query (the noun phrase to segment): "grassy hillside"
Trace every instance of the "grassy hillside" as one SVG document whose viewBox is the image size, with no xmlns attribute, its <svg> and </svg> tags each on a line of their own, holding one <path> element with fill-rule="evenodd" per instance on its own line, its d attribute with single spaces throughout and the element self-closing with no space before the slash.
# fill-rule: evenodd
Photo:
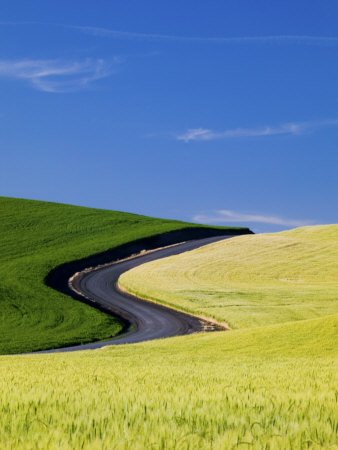
<svg viewBox="0 0 338 450">
<path fill-rule="evenodd" d="M 149 299 L 156 300 L 202 316 L 212 317 L 221 322 L 226 322 L 233 328 L 258 326 L 307 319 L 338 313 L 338 225 L 330 225 L 301 228 L 279 233 L 241 236 L 206 246 L 190 252 L 145 264 L 123 274 L 119 283 L 128 290 Z"/>
<path fill-rule="evenodd" d="M 337 344 L 338 316 L 265 327 L 187 336 L 127 346 L 109 347 L 98 351 L 53 355 L 11 356 L 0 357 L 0 388 L 2 393 L 0 407 L 0 448 L 28 448 L 167 449 L 233 449 L 237 448 L 272 449 L 338 448 L 337 435 L 337 389 L 338 357 Z"/>
<path fill-rule="evenodd" d="M 213 282 L 221 294 L 232 292 L 238 304 L 239 315 L 234 316 L 240 325 L 252 324 L 253 310 L 257 310 L 255 327 L 225 332 L 198 334 L 125 346 L 108 347 L 94 351 L 45 355 L 0 356 L 0 447 L 15 449 L 94 449 L 237 449 L 305 449 L 338 448 L 338 393 L 338 314 L 334 315 L 333 297 L 335 292 L 336 248 L 337 227 L 314 227 L 271 235 L 240 237 L 184 255 L 163 260 L 156 270 L 150 264 L 143 266 L 152 284 L 154 275 L 166 280 L 161 264 L 165 264 L 170 283 L 183 283 L 170 301 L 183 308 L 183 299 L 192 310 L 206 314 L 206 303 L 212 296 Z M 107 215 L 106 237 L 102 241 L 103 248 L 110 233 L 113 213 L 101 212 Z M 60 251 L 65 259 L 72 239 L 67 239 Z M 292 321 L 257 327 L 261 323 L 290 320 L 289 310 L 293 311 Z M 83 216 L 77 223 L 83 236 L 78 241 L 79 247 L 84 235 Z M 54 241 L 49 261 L 52 268 L 56 245 Z M 233 306 L 227 308 L 221 303 L 219 310 L 237 312 Z M 36 251 L 34 267 L 46 267 L 36 265 L 42 251 Z M 267 291 L 271 296 L 270 303 L 258 304 L 262 299 L 268 300 Z M 197 293 L 196 304 L 186 298 Z M 324 317 L 298 321 L 302 318 L 317 315 Z M 288 306 L 279 304 L 287 294 Z M 85 210 L 94 221 L 95 212 Z M 36 281 L 41 284 L 42 270 Z M 209 307 L 215 308 L 215 297 Z M 75 254 L 82 254 L 84 247 Z"/>
<path fill-rule="evenodd" d="M 55 266 L 92 255 L 134 240 L 186 227 L 186 223 L 175 221 L 157 219 L 131 214 L 43 202 L 6 198 L 1 197 L 0 202 L 0 274 L 0 353 L 17 353 L 106 339 L 118 333 L 122 326 L 119 320 L 59 293 L 44 285 L 44 278 Z"/>
</svg>

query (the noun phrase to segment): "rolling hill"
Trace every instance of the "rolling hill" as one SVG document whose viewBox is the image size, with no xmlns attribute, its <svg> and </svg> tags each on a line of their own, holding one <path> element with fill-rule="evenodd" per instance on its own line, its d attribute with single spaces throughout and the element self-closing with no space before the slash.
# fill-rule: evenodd
<svg viewBox="0 0 338 450">
<path fill-rule="evenodd" d="M 241 236 L 215 243 L 190 252 L 145 264 L 123 274 L 119 281 L 125 289 L 142 297 L 153 300 L 202 316 L 210 317 L 229 324 L 231 328 L 252 327 L 314 318 L 337 313 L 338 283 L 338 225 L 326 225 L 300 228 L 279 233 Z"/>
<path fill-rule="evenodd" d="M 197 334 L 122 346 L 111 346 L 99 350 L 70 353 L 0 356 L 0 447 L 15 449 L 100 448 L 115 449 L 235 449 L 239 448 L 266 449 L 305 449 L 338 448 L 337 386 L 338 382 L 338 317 L 335 305 L 337 262 L 337 226 L 300 229 L 268 235 L 238 237 L 134 269 L 125 275 L 125 280 L 144 290 L 138 270 L 143 270 L 157 295 L 163 294 L 161 301 L 171 303 L 176 307 L 206 315 L 206 305 L 210 306 L 209 316 L 228 321 L 228 311 L 237 330 Z M 22 285 L 23 292 L 15 298 L 23 299 L 27 281 L 36 289 L 41 287 L 44 275 L 55 265 L 104 250 L 111 243 L 113 224 L 119 213 L 104 212 L 42 203 L 41 210 L 54 208 L 53 214 L 47 213 L 49 219 L 38 219 L 36 235 L 24 232 L 20 223 L 7 233 L 13 236 L 7 256 L 3 253 L 2 263 L 8 280 L 11 267 L 16 270 L 16 279 L 30 260 L 35 268 Z M 61 211 L 73 212 L 69 236 L 63 242 L 58 231 L 53 235 L 48 229 L 60 218 L 59 228 L 67 230 L 68 214 L 62 217 Z M 72 301 L 84 309 L 88 307 L 46 287 L 44 293 L 50 293 L 69 306 Z M 137 222 L 132 233 L 119 238 L 113 234 L 115 245 L 141 234 Z M 146 223 L 137 216 L 127 217 L 122 215 L 120 232 L 134 219 Z M 26 210 L 27 230 L 35 229 L 31 219 L 33 202 Z M 230 289 L 239 306 L 227 308 L 226 300 Z M 157 222 L 157 230 L 182 224 Z M 96 219 L 101 212 L 106 221 L 104 227 L 98 227 Z M 148 219 L 149 228 L 143 231 L 143 235 L 154 230 L 154 219 Z M 218 302 L 211 296 L 214 284 L 218 293 Z M 21 244 L 15 254 L 15 235 Z M 159 278 L 165 289 L 161 291 L 157 285 Z M 85 236 L 88 240 L 89 248 L 82 243 Z M 93 224 L 85 229 L 84 222 Z M 54 311 L 49 303 L 45 306 Z"/>
<path fill-rule="evenodd" d="M 119 248 L 134 241 L 178 230 L 192 229 L 201 230 L 200 226 L 177 221 L 158 219 L 121 212 L 101 210 L 61 204 L 0 197 L 0 269 L 1 273 L 0 292 L 0 353 L 19 353 L 108 339 L 121 331 L 124 325 L 119 319 L 69 297 L 46 285 L 50 272 L 58 266 L 80 259 L 80 265 L 87 267 L 113 256 L 106 250 Z M 75 272 L 78 266 L 70 264 L 68 276 Z M 96 254 L 102 255 L 95 259 L 89 257 Z"/>
</svg>

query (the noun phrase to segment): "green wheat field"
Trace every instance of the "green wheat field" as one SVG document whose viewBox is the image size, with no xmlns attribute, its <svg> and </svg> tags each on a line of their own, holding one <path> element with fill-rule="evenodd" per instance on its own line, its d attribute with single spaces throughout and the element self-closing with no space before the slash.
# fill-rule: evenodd
<svg viewBox="0 0 338 450">
<path fill-rule="evenodd" d="M 0 448 L 9 449 L 262 449 L 338 449 L 338 364 L 337 251 L 338 225 L 303 228 L 281 233 L 238 237 L 134 269 L 122 276 L 121 284 L 143 296 L 195 314 L 228 323 L 232 331 L 196 334 L 132 345 L 108 347 L 99 350 L 71 353 L 0 356 Z M 23 232 L 18 218 L 17 231 L 20 243 L 15 254 L 15 238 L 8 253 L 3 254 L 2 285 L 7 289 L 0 300 L 5 307 L 1 312 L 2 324 L 6 323 L 6 301 L 15 299 L 18 303 L 39 305 L 57 298 L 69 306 L 73 301 L 58 293 L 52 294 L 47 286 L 36 298 L 37 287 L 46 271 L 62 261 L 112 246 L 107 233 L 113 217 L 104 211 L 102 219 L 96 216 L 96 225 L 85 227 L 79 209 L 69 232 L 76 237 L 76 245 L 68 250 L 70 239 L 63 241 L 61 231 L 67 222 L 60 219 L 50 238 L 35 231 L 37 242 L 43 241 L 44 245 L 30 244 L 36 222 L 30 218 L 27 204 L 25 228 Z M 39 267 L 23 277 L 34 286 L 24 292 L 14 282 L 32 252 L 32 265 Z M 23 341 L 15 334 L 12 345 L 7 336 L 1 352 L 11 351 Z M 129 239 L 152 232 L 148 229 L 136 233 L 134 215 Z M 57 211 L 50 223 L 61 213 L 61 206 L 49 205 Z M 156 231 L 181 224 L 157 225 Z M 11 235 L 15 230 L 9 228 L 3 236 Z M 129 221 L 120 226 L 126 233 Z M 38 347 L 44 336 L 41 330 Z M 40 306 L 46 312 L 49 304 Z M 52 334 L 47 326 L 50 344 Z M 2 213 L 7 206 L 4 199 Z M 82 241 L 85 234 L 89 242 Z"/>
</svg>

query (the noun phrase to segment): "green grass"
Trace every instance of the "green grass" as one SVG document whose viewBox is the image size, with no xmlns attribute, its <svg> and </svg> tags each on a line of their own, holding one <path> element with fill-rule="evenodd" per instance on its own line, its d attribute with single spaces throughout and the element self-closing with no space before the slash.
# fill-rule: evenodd
<svg viewBox="0 0 338 450">
<path fill-rule="evenodd" d="M 337 385 L 337 338 L 338 316 L 235 331 L 186 336 L 134 345 L 111 347 L 96 351 L 67 354 L 0 357 L 0 447 L 14 449 L 94 448 L 99 449 L 231 449 L 241 448 L 268 449 L 338 448 Z"/>
<path fill-rule="evenodd" d="M 176 221 L 157 219 L 120 212 L 93 209 L 60 204 L 0 197 L 0 338 L 0 354 L 24 352 L 107 339 L 117 334 L 122 328 L 121 321 L 80 302 L 74 300 L 46 286 L 44 280 L 47 274 L 55 267 L 63 263 L 83 258 L 138 239 L 170 231 L 187 227 L 186 223 Z"/>
<path fill-rule="evenodd" d="M 338 225 L 327 225 L 301 228 L 280 233 L 242 236 L 209 245 L 193 251 L 142 265 L 122 275 L 119 281 L 124 288 L 145 298 L 161 302 L 198 315 L 212 318 L 229 324 L 231 328 L 255 327 L 270 324 L 309 319 L 338 313 Z"/>
</svg>

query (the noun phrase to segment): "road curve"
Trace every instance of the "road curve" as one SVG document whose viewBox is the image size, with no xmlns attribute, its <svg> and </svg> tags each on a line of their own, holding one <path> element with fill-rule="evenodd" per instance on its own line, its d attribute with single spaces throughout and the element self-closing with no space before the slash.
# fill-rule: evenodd
<svg viewBox="0 0 338 450">
<path fill-rule="evenodd" d="M 110 340 L 36 352 L 40 353 L 66 352 L 101 348 L 108 345 L 116 345 L 136 343 L 149 340 L 174 336 L 189 334 L 201 331 L 213 331 L 223 329 L 218 325 L 155 303 L 143 300 L 124 292 L 119 289 L 117 283 L 121 274 L 137 266 L 147 262 L 195 249 L 214 242 L 233 237 L 233 235 L 219 236 L 189 241 L 157 250 L 105 266 L 82 272 L 72 280 L 72 286 L 74 290 L 93 302 L 110 311 L 130 323 L 129 329 L 124 333 Z"/>
</svg>

